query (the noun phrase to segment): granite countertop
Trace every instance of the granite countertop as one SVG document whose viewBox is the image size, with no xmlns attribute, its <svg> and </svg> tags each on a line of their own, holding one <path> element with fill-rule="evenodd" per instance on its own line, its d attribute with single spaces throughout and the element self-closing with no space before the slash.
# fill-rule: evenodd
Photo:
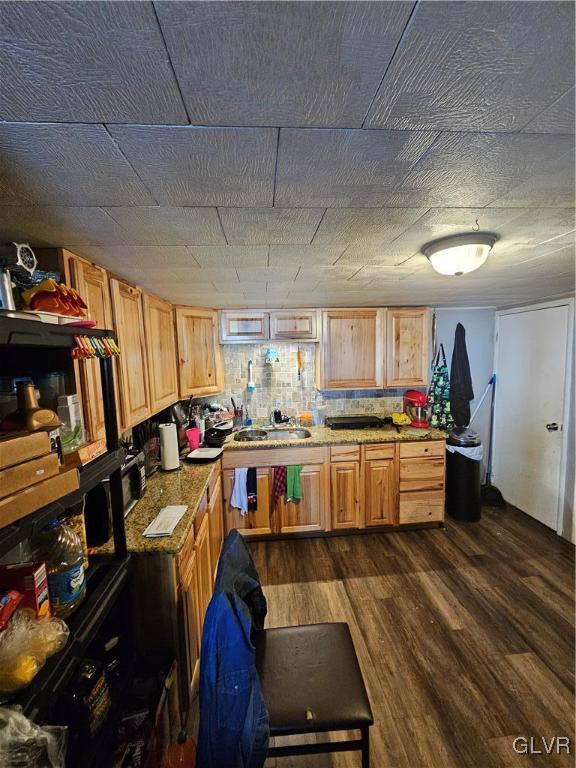
<svg viewBox="0 0 576 768">
<path fill-rule="evenodd" d="M 148 479 L 145 495 L 131 511 L 125 521 L 127 546 L 131 554 L 178 554 L 193 525 L 197 510 L 213 470 L 219 468 L 219 463 L 214 462 L 206 464 L 183 464 L 180 470 L 172 472 L 159 471 Z M 240 442 L 230 438 L 224 446 L 225 450 L 248 450 L 272 448 L 309 447 L 349 444 L 361 444 L 415 440 L 444 440 L 448 436 L 443 431 L 428 428 L 426 436 L 412 432 L 410 428 L 400 428 L 400 432 L 389 425 L 379 429 L 335 430 L 325 427 L 309 427 L 312 437 L 305 439 L 277 439 L 258 442 Z M 186 504 L 188 509 L 171 537 L 155 538 L 145 538 L 142 533 L 164 506 Z M 97 551 L 103 554 L 112 552 L 113 545 L 111 540 Z"/>
<path fill-rule="evenodd" d="M 145 494 L 131 511 L 125 520 L 127 547 L 129 552 L 135 554 L 175 554 L 180 551 L 193 524 L 196 513 L 212 472 L 215 468 L 219 469 L 219 461 L 205 464 L 184 464 L 179 471 L 168 472 L 158 471 L 148 479 Z M 159 538 L 147 538 L 142 535 L 144 531 L 164 506 L 188 504 L 188 510 L 178 524 L 172 536 Z M 112 540 L 98 550 L 99 555 L 114 551 Z"/>
<path fill-rule="evenodd" d="M 445 432 L 431 428 L 427 428 L 425 436 L 421 435 L 422 430 L 414 431 L 409 427 L 400 427 L 400 433 L 392 426 L 388 425 L 381 428 L 373 429 L 343 429 L 333 430 L 327 427 L 303 427 L 311 432 L 311 437 L 302 439 L 274 439 L 251 442 L 244 442 L 236 441 L 233 436 L 227 440 L 224 446 L 225 450 L 239 450 L 287 447 L 293 446 L 306 447 L 313 447 L 346 444 L 362 444 L 388 442 L 424 440 L 445 440 L 447 436 Z"/>
</svg>

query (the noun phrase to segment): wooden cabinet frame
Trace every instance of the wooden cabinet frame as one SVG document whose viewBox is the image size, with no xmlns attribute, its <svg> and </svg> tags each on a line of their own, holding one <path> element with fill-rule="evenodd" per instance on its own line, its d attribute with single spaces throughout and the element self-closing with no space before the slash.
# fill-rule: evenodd
<svg viewBox="0 0 576 768">
<path fill-rule="evenodd" d="M 360 308 L 354 309 L 342 308 L 322 310 L 322 341 L 316 357 L 316 386 L 320 389 L 381 389 L 384 385 L 384 333 L 385 315 L 384 310 L 376 308 Z M 361 375 L 363 369 L 366 375 Z"/>
</svg>

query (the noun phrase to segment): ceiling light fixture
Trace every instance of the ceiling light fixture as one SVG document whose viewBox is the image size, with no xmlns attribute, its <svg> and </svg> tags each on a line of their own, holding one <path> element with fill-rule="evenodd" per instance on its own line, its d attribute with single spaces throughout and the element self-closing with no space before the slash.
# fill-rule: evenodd
<svg viewBox="0 0 576 768">
<path fill-rule="evenodd" d="M 437 272 L 444 275 L 459 276 L 474 271 L 483 265 L 487 259 L 490 251 L 497 239 L 496 234 L 475 232 L 471 234 L 460 234 L 439 239 L 428 243 L 421 247 L 421 251 L 428 259 Z"/>
</svg>

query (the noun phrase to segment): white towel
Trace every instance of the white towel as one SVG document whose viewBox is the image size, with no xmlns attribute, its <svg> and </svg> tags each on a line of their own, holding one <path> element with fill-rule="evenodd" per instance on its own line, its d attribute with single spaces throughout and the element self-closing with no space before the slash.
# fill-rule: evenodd
<svg viewBox="0 0 576 768">
<path fill-rule="evenodd" d="M 236 468 L 234 476 L 234 484 L 230 503 L 232 507 L 239 509 L 241 516 L 245 516 L 248 511 L 247 486 L 247 468 Z"/>
</svg>

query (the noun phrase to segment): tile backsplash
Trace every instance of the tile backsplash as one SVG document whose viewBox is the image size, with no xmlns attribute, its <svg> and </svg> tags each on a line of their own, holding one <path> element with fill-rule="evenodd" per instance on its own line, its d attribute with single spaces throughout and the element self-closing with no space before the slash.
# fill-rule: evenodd
<svg viewBox="0 0 576 768">
<path fill-rule="evenodd" d="M 225 394 L 203 399 L 220 402 L 230 408 L 230 398 L 234 397 L 237 404 L 243 403 L 252 419 L 265 419 L 274 408 L 279 408 L 288 415 L 293 415 L 313 408 L 314 404 L 325 405 L 327 415 L 354 413 L 371 413 L 379 415 L 402 409 L 402 389 L 367 390 L 349 390 L 344 392 L 326 391 L 317 391 L 315 385 L 315 358 L 317 343 L 291 343 L 284 342 L 273 344 L 233 344 L 223 345 L 225 376 Z M 257 389 L 253 392 L 247 392 L 248 362 L 251 358 L 253 365 L 253 377 Z M 276 352 L 280 361 L 271 365 L 265 364 L 265 355 L 270 345 Z M 303 356 L 303 371 L 299 380 L 297 369 L 297 354 L 299 346 Z"/>
</svg>

